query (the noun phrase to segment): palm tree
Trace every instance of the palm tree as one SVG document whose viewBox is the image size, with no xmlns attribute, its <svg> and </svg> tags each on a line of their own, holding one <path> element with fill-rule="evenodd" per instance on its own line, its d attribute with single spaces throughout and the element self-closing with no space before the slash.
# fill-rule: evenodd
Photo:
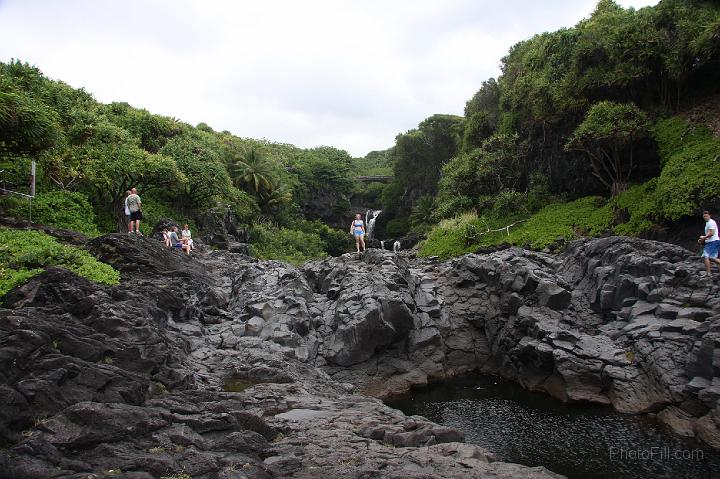
<svg viewBox="0 0 720 479">
<path fill-rule="evenodd" d="M 272 171 L 270 163 L 263 158 L 256 149 L 252 148 L 240 157 L 235 159 L 229 166 L 229 171 L 235 186 L 245 190 L 259 198 L 272 188 Z"/>
<path fill-rule="evenodd" d="M 292 192 L 285 184 L 277 184 L 273 182 L 270 186 L 260 198 L 261 206 L 271 208 L 292 202 Z"/>
</svg>

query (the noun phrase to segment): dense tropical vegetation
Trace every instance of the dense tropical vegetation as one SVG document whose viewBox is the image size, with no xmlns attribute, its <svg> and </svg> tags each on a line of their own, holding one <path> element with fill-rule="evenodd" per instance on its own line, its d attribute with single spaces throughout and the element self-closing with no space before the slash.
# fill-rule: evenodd
<svg viewBox="0 0 720 479">
<path fill-rule="evenodd" d="M 307 220 L 328 220 L 313 212 L 313 205 L 331 199 L 333 213 L 347 217 L 350 211 L 347 193 L 356 188 L 351 175 L 354 161 L 347 152 L 330 147 L 302 149 L 289 145 L 236 137 L 228 132 L 217 132 L 205 124 L 193 126 L 122 103 L 101 104 L 85 91 L 45 77 L 39 69 L 19 61 L 0 64 L 0 187 L 27 192 L 29 162 L 37 161 L 38 196 L 33 203 L 33 219 L 37 222 L 76 230 L 91 236 L 125 229 L 123 202 L 127 190 L 135 186 L 142 194 L 146 217 L 140 228 L 148 235 L 159 219 L 168 218 L 192 224 L 199 213 L 217 207 L 228 208 L 259 239 L 267 237 L 269 229 L 279 238 L 304 238 L 291 256 L 298 261 L 332 252 L 336 254 L 345 247 L 346 239 L 320 222 Z M 21 218 L 28 216 L 29 208 L 26 200 L 2 195 L 0 202 L 2 213 Z M 266 258 L 287 249 L 278 245 L 276 251 L 258 247 Z"/>
<path fill-rule="evenodd" d="M 422 254 L 450 256 L 476 250 L 479 246 L 504 242 L 541 248 L 584 235 L 612 231 L 625 234 L 643 234 L 654 224 L 670 224 L 714 203 L 718 199 L 717 137 L 705 125 L 707 117 L 717 116 L 717 108 L 701 118 L 704 105 L 716 105 L 720 86 L 720 4 L 696 0 L 661 0 L 657 6 L 640 9 L 624 9 L 611 0 L 601 0 L 592 14 L 574 27 L 540 34 L 514 45 L 502 60 L 502 76 L 485 81 L 466 105 L 464 117 L 453 120 L 437 114 L 407 133 L 401 134 L 390 152 L 396 180 L 381 193 L 387 233 L 396 234 L 404 230 L 430 233 L 421 250 Z M 511 224 L 511 231 L 491 232 Z"/>
<path fill-rule="evenodd" d="M 698 0 L 661 0 L 656 7 L 626 10 L 610 0 L 601 0 L 591 15 L 573 27 L 540 34 L 514 45 L 502 60 L 502 75 L 485 81 L 466 103 L 463 116 L 436 114 L 420 122 L 416 128 L 398 135 L 393 147 L 354 159 L 345 151 L 327 146 L 307 149 L 215 131 L 205 123 L 193 126 L 122 103 L 101 104 L 85 91 L 45 77 L 37 68 L 15 60 L 0 66 L 0 186 L 18 188 L 26 184 L 29 161 L 37 160 L 39 187 L 33 210 L 35 221 L 76 230 L 91 236 L 124 229 L 123 196 L 133 185 L 141 191 L 147 214 L 142 227 L 148 233 L 161 217 L 192 223 L 200 213 L 214 208 L 229 209 L 250 231 L 252 253 L 260 257 L 296 261 L 349 250 L 345 222 L 354 207 L 383 208 L 376 230 L 379 237 L 397 237 L 412 232 L 427 236 L 420 253 L 448 257 L 502 242 L 555 250 L 578 236 L 611 233 L 641 235 L 657 224 L 672 224 L 715 202 L 720 195 L 718 123 L 714 120 L 720 111 L 720 4 Z M 25 217 L 28 206 L 21 200 L 2 195 L 0 205 L 3 214 Z M 359 184 L 352 178 L 363 175 L 393 176 L 390 183 Z"/>
</svg>

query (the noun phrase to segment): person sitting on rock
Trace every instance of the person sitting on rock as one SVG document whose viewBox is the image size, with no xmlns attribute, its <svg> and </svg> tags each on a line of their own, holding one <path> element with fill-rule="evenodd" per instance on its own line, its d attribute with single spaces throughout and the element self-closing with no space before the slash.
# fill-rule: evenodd
<svg viewBox="0 0 720 479">
<path fill-rule="evenodd" d="M 163 235 L 163 237 L 164 245 L 168 247 L 172 247 L 171 246 L 170 236 L 168 228 L 164 228 L 162 233 Z"/>
<path fill-rule="evenodd" d="M 360 253 L 362 245 L 362 251 L 366 251 L 364 239 L 365 233 L 365 228 L 364 223 L 360 214 L 356 214 L 355 220 L 351 223 L 351 227 L 350 232 L 354 237 L 356 241 L 357 253 Z"/>
<path fill-rule="evenodd" d="M 190 253 L 189 246 L 181 241 L 178 236 L 178 226 L 173 226 L 169 234 L 169 237 L 172 248 L 180 249 L 184 251 L 189 255 Z"/>
<path fill-rule="evenodd" d="M 189 229 L 189 225 L 185 224 L 183 229 L 181 233 L 181 241 L 185 244 L 186 244 L 189 250 L 193 250 L 193 242 L 191 234 L 191 232 Z"/>
<path fill-rule="evenodd" d="M 702 257 L 703 257 L 707 274 L 711 275 L 711 261 L 719 265 L 720 265 L 720 259 L 718 259 L 718 255 L 720 248 L 720 237 L 718 234 L 718 230 L 717 223 L 712 219 L 710 213 L 707 211 L 703 211 L 703 218 L 705 221 L 704 235 L 699 236 L 698 242 L 704 245 Z"/>
</svg>

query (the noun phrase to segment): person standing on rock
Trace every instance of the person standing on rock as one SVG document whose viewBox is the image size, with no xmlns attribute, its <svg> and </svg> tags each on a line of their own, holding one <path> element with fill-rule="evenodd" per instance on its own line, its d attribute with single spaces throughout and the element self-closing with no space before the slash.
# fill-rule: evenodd
<svg viewBox="0 0 720 479">
<path fill-rule="evenodd" d="M 133 233 L 134 232 L 139 235 L 142 235 L 139 229 L 142 218 L 142 203 L 140 198 L 137 194 L 136 188 L 131 188 L 131 194 L 127 197 L 126 202 L 130 214 L 129 233 Z"/>
<path fill-rule="evenodd" d="M 131 194 L 131 190 L 127 190 L 129 191 L 126 191 L 126 196 L 124 202 L 124 212 L 126 216 L 126 221 L 128 225 L 128 232 L 130 233 L 132 230 L 132 225 L 130 221 L 130 211 L 128 205 L 128 198 Z"/>
<path fill-rule="evenodd" d="M 704 235 L 700 235 L 698 242 L 704 244 L 703 253 L 703 257 L 707 274 L 711 275 L 711 261 L 719 265 L 720 265 L 720 259 L 718 259 L 718 255 L 720 248 L 720 237 L 718 234 L 718 229 L 717 224 L 708 211 L 703 211 L 703 218 L 705 221 Z"/>
<path fill-rule="evenodd" d="M 351 224 L 350 232 L 354 237 L 356 241 L 357 253 L 359 254 L 361 251 L 361 246 L 363 253 L 366 249 L 364 240 L 365 232 L 365 228 L 364 223 L 360 214 L 356 214 L 355 220 Z"/>
</svg>

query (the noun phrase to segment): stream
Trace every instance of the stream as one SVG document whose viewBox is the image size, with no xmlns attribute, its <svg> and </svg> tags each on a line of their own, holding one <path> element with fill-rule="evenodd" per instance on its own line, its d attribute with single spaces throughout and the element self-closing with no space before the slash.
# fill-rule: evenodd
<svg viewBox="0 0 720 479">
<path fill-rule="evenodd" d="M 476 444 L 495 454 L 498 460 L 533 466 L 541 465 L 571 479 L 687 478 L 691 479 L 720 478 L 720 453 L 697 441 L 676 435 L 650 415 L 625 415 L 603 405 L 567 405 L 543 393 L 530 392 L 515 383 L 494 376 L 470 375 L 431 386 L 387 403 L 409 415 L 422 415 L 440 424 L 456 428 L 464 432 L 467 443 Z"/>
</svg>

